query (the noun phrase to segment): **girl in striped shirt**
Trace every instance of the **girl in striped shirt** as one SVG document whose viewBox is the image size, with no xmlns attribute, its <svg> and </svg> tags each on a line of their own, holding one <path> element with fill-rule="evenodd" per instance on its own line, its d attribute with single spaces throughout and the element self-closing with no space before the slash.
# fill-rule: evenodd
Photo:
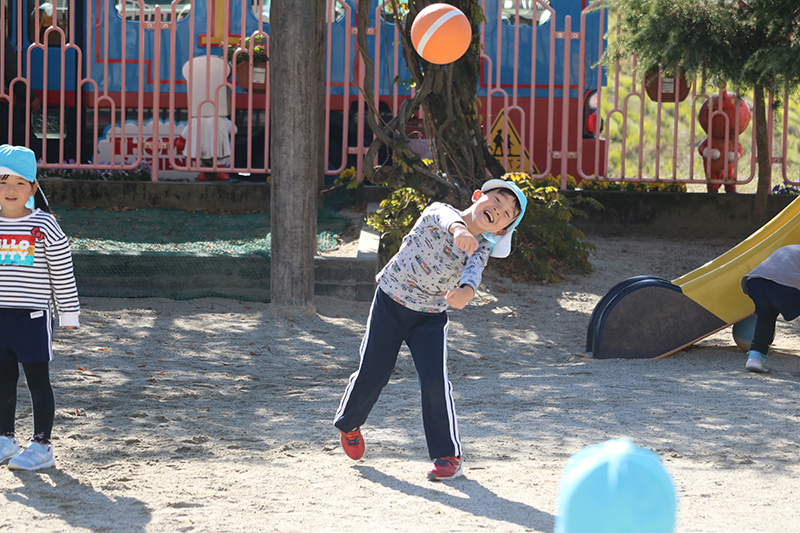
<svg viewBox="0 0 800 533">
<path fill-rule="evenodd" d="M 53 466 L 54 460 L 50 439 L 54 420 L 55 402 L 49 375 L 49 363 L 53 358 L 52 347 L 53 320 L 51 300 L 55 300 L 61 327 L 71 329 L 78 326 L 80 310 L 70 251 L 66 237 L 48 208 L 36 178 L 37 165 L 34 153 L 27 148 L 2 145 L 0 149 L 0 464 L 8 461 L 9 469 L 33 470 Z M 25 374 L 33 405 L 33 436 L 30 443 L 21 453 L 15 435 L 16 394 L 20 363 Z"/>
</svg>

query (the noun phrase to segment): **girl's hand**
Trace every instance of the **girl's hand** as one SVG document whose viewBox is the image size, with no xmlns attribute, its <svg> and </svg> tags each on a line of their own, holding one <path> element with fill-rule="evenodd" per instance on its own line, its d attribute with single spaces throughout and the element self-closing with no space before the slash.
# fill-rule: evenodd
<svg viewBox="0 0 800 533">
<path fill-rule="evenodd" d="M 78 327 L 74 326 L 61 326 L 63 330 L 64 329 L 75 329 Z"/>
<path fill-rule="evenodd" d="M 456 246 L 461 249 L 467 252 L 467 255 L 470 256 L 478 249 L 478 241 L 467 229 L 463 224 L 454 224 L 451 226 Z"/>
<path fill-rule="evenodd" d="M 467 285 L 448 291 L 445 296 L 445 299 L 449 306 L 455 309 L 463 309 L 466 305 L 474 296 L 474 291 L 472 287 Z"/>
</svg>

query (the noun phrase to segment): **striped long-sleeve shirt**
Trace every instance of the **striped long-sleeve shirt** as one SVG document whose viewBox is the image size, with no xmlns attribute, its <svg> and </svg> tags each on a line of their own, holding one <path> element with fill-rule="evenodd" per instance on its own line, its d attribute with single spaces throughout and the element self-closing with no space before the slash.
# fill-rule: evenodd
<svg viewBox="0 0 800 533">
<path fill-rule="evenodd" d="M 52 215 L 36 209 L 31 215 L 15 219 L 3 218 L 0 211 L 0 307 L 34 309 L 48 309 L 54 296 L 61 326 L 78 326 L 80 309 L 70 249 L 65 235 Z"/>
</svg>

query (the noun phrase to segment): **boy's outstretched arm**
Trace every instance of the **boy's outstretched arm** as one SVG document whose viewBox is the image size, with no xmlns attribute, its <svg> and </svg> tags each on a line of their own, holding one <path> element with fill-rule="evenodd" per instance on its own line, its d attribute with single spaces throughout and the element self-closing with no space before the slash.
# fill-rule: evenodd
<svg viewBox="0 0 800 533">
<path fill-rule="evenodd" d="M 477 240 L 468 230 L 465 224 L 461 222 L 457 222 L 450 225 L 449 232 L 453 235 L 456 246 L 461 249 L 467 252 L 467 256 L 471 256 L 477 249 L 479 244 Z"/>
<path fill-rule="evenodd" d="M 462 285 L 461 287 L 448 291 L 445 296 L 445 300 L 450 307 L 456 309 L 463 309 L 474 296 L 475 292 L 471 286 L 467 285 Z"/>
</svg>

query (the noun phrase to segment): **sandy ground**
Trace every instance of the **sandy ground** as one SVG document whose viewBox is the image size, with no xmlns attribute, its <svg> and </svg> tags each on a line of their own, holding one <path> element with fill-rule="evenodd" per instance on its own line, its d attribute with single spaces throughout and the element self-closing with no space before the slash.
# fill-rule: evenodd
<svg viewBox="0 0 800 533">
<path fill-rule="evenodd" d="M 54 444 L 57 467 L 37 472 L 13 472 L 0 467 L 0 531 L 371 531 L 553 531 L 558 483 L 568 457 L 584 446 L 623 436 L 660 453 L 679 493 L 679 532 L 787 532 L 800 530 L 800 442 L 800 333 L 795 325 L 780 321 L 768 376 L 745 372 L 744 359 L 727 329 L 672 357 L 649 361 L 581 359 L 589 317 L 598 299 L 615 284 L 632 275 L 647 274 L 675 279 L 737 244 L 724 241 L 669 241 L 595 236 L 594 273 L 549 286 L 515 284 L 487 272 L 480 295 L 465 310 L 451 312 L 450 365 L 465 452 L 465 477 L 446 484 L 424 479 L 429 466 L 422 429 L 417 381 L 408 351 L 402 351 L 395 374 L 363 430 L 368 448 L 362 461 L 350 461 L 340 449 L 332 418 L 349 375 L 355 370 L 369 304 L 319 298 L 315 316 L 287 316 L 264 304 L 215 299 L 176 301 L 84 298 L 81 330 L 57 331 L 52 372 L 57 404 Z M 27 389 L 19 383 L 18 434 L 30 434 L 31 418 Z"/>
</svg>

